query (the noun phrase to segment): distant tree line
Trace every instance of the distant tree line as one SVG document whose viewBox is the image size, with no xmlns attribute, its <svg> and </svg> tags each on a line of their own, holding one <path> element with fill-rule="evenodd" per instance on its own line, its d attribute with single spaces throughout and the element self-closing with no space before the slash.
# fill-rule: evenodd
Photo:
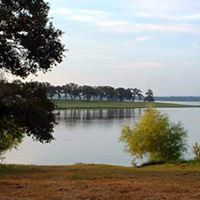
<svg viewBox="0 0 200 200">
<path fill-rule="evenodd" d="M 142 101 L 154 102 L 154 97 L 152 89 L 148 89 L 146 93 L 143 95 L 142 90 L 141 90 L 137 88 L 122 88 L 124 87 L 115 88 L 111 86 L 93 86 L 85 85 L 81 86 L 77 84 L 73 83 L 69 83 L 65 85 L 59 86 L 54 86 L 49 83 L 44 83 L 47 89 L 47 94 L 50 99 L 54 99 L 83 100 L 88 101 L 95 100 L 93 101 L 97 100 L 104 101 L 102 100 L 113 101 L 131 101 L 133 102 L 137 100 Z"/>
</svg>

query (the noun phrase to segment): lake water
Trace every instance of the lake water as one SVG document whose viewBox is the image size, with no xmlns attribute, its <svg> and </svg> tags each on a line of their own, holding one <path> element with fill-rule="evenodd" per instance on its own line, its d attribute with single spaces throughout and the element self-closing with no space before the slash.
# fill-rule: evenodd
<svg viewBox="0 0 200 200">
<path fill-rule="evenodd" d="M 17 150 L 14 149 L 10 152 L 6 153 L 4 163 L 26 164 L 47 165 L 65 165 L 77 163 L 94 163 L 130 166 L 131 164 L 131 156 L 123 151 L 123 144 L 119 143 L 119 138 L 123 124 L 132 126 L 137 121 L 144 111 L 144 109 L 114 109 L 110 110 L 104 109 L 102 110 L 66 110 L 60 111 L 60 117 L 54 131 L 55 141 L 53 141 L 49 144 L 41 144 L 37 142 L 33 142 L 30 138 L 25 138 L 24 140 Z M 200 126 L 199 122 L 200 116 L 200 108 L 161 108 L 160 111 L 169 115 L 171 121 L 176 122 L 181 121 L 186 129 L 188 130 L 188 153 L 184 156 L 187 158 L 192 158 L 191 147 L 195 142 L 200 142 Z"/>
</svg>

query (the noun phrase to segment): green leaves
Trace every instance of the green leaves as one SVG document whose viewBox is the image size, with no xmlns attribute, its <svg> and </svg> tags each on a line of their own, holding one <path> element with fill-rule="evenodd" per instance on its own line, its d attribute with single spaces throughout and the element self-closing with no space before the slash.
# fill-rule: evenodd
<svg viewBox="0 0 200 200">
<path fill-rule="evenodd" d="M 59 29 L 55 29 L 52 23 L 50 22 L 48 17 L 49 7 L 48 3 L 47 3 L 42 0 L 11 0 L 13 1 L 5 0 L 0 1 L 0 67 L 9 72 L 15 75 L 25 78 L 30 74 L 34 74 L 40 71 L 46 72 L 53 66 L 61 62 L 63 57 L 63 54 L 65 50 L 60 40 L 62 33 Z"/>
<path fill-rule="evenodd" d="M 120 139 L 121 142 L 125 143 L 125 150 L 129 152 L 134 158 L 142 158 L 147 157 L 151 161 L 160 161 L 160 160 L 164 161 L 175 160 L 179 159 L 186 150 L 185 140 L 187 133 L 183 127 L 181 123 L 172 123 L 167 116 L 162 114 L 154 108 L 149 108 L 138 122 L 132 129 L 126 126 L 122 129 L 122 133 Z"/>
<path fill-rule="evenodd" d="M 24 129 L 20 127 L 16 124 L 15 119 L 11 116 L 6 116 L 8 117 L 4 117 L 0 122 L 0 127 L 10 127 L 7 129 L 1 129 L 0 132 L 0 155 L 11 148 L 17 147 L 18 144 L 21 143 L 22 140 L 24 135 Z"/>
<path fill-rule="evenodd" d="M 53 138 L 52 134 L 55 122 L 54 114 L 52 113 L 54 109 L 54 105 L 46 96 L 46 90 L 45 85 L 35 82 L 27 83 L 15 82 L 13 83 L 1 83 L 0 86 L 0 133 L 2 137 L 6 134 L 14 134 L 16 128 L 16 132 L 21 132 L 33 137 L 33 139 L 37 140 L 41 142 L 50 142 Z"/>
<path fill-rule="evenodd" d="M 47 72 L 52 66 L 56 65 L 62 61 L 63 55 L 65 50 L 60 40 L 63 32 L 55 28 L 48 18 L 49 4 L 42 0 L 0 0 L 0 68 L 17 76 L 25 78 L 30 74 L 34 74 L 40 71 Z M 50 142 L 53 138 L 52 134 L 55 121 L 53 113 L 54 105 L 46 96 L 46 89 L 43 84 L 35 83 L 24 83 L 18 82 L 10 83 L 0 82 L 0 153 L 8 149 L 16 146 L 22 139 L 24 134 L 26 134 L 41 142 Z"/>
</svg>

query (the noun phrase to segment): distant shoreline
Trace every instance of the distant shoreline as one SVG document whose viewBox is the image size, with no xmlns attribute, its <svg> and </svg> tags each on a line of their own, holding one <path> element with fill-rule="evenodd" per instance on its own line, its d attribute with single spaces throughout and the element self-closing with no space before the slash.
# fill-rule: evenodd
<svg viewBox="0 0 200 200">
<path fill-rule="evenodd" d="M 167 103 L 157 102 L 153 103 L 143 102 L 128 102 L 110 101 L 92 101 L 74 100 L 53 100 L 56 106 L 56 109 L 115 109 L 134 108 L 145 108 L 152 104 L 157 108 L 185 108 L 200 107 L 200 106 L 194 105 L 186 105 L 174 103 Z"/>
<path fill-rule="evenodd" d="M 156 96 L 154 97 L 156 101 L 174 101 L 178 102 L 176 101 L 183 102 L 200 102 L 200 97 L 198 96 Z"/>
</svg>

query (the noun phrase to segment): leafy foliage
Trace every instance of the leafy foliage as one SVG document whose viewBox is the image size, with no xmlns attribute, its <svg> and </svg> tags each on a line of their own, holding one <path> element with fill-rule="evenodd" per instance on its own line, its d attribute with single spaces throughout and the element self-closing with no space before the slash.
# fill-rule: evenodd
<svg viewBox="0 0 200 200">
<path fill-rule="evenodd" d="M 61 99 L 63 96 L 65 99 L 76 100 L 85 100 L 89 101 L 92 100 L 96 100 L 105 101 L 103 100 L 112 101 L 133 101 L 137 100 L 141 101 L 145 98 L 144 97 L 141 90 L 136 88 L 130 88 L 126 89 L 121 87 L 119 88 L 114 88 L 110 86 L 94 86 L 84 85 L 82 86 L 74 83 L 70 83 L 60 86 L 54 86 L 49 83 L 45 83 L 47 86 L 47 91 L 48 97 L 52 99 L 57 99 L 55 98 Z"/>
<path fill-rule="evenodd" d="M 153 91 L 150 89 L 149 88 L 145 94 L 147 96 L 144 97 L 144 101 L 150 102 L 154 102 L 154 98 Z"/>
<path fill-rule="evenodd" d="M 4 69 L 9 72 L 15 75 L 22 77 L 26 77 L 30 74 L 35 74 L 39 70 L 46 72 L 54 65 L 61 62 L 63 57 L 64 47 L 61 43 L 60 40 L 62 33 L 60 30 L 54 28 L 53 24 L 49 20 L 48 15 L 49 9 L 49 5 L 42 0 L 1 0 L 0 3 L 0 68 Z"/>
<path fill-rule="evenodd" d="M 11 148 L 16 147 L 17 147 L 18 144 L 21 143 L 22 140 L 24 135 L 23 130 L 23 129 L 16 125 L 15 119 L 11 116 L 10 117 L 6 117 L 1 120 L 0 123 L 0 127 L 3 128 L 4 126 L 4 130 L 1 129 L 0 134 L 0 156 L 6 151 Z M 5 129 L 5 127 L 9 127 L 9 129 Z"/>
<path fill-rule="evenodd" d="M 142 118 L 136 124 L 133 128 L 126 126 L 122 129 L 122 133 L 120 139 L 121 142 L 125 143 L 125 150 L 131 154 L 135 158 L 142 158 L 147 157 L 151 161 L 164 161 L 175 160 L 179 159 L 186 150 L 185 139 L 187 134 L 180 122 L 176 124 L 171 122 L 167 116 L 162 114 L 154 108 L 149 108 L 144 114 Z"/>
<path fill-rule="evenodd" d="M 9 135 L 13 134 L 13 139 L 16 136 L 20 136 L 19 139 L 24 132 L 29 136 L 34 137 L 32 138 L 41 142 L 50 142 L 53 138 L 52 134 L 55 121 L 54 116 L 52 112 L 54 110 L 54 106 L 50 100 L 46 96 L 46 86 L 36 82 L 26 83 L 22 83 L 19 81 L 17 81 L 13 83 L 0 83 L 0 111 L 1 109 L 0 116 L 0 129 L 1 139 L 6 137 L 8 137 L 4 135 Z"/>
<path fill-rule="evenodd" d="M 197 160 L 200 160 L 200 145 L 197 143 L 196 142 L 193 146 L 193 152 L 195 156 L 196 161 Z"/>
<path fill-rule="evenodd" d="M 20 77 L 25 78 L 30 74 L 34 74 L 40 71 L 47 72 L 52 66 L 56 65 L 62 61 L 63 55 L 65 49 L 60 40 L 63 32 L 55 28 L 48 18 L 49 4 L 42 0 L 0 0 L 0 69 Z M 55 122 L 54 116 L 52 112 L 55 106 L 49 100 L 46 95 L 46 86 L 48 85 L 37 83 L 23 83 L 16 81 L 13 83 L 8 83 L 0 79 L 0 154 L 10 148 L 15 147 L 22 139 L 24 134 L 26 134 L 41 142 L 50 142 L 53 138 L 52 133 Z M 54 96 L 54 91 L 51 89 L 50 96 Z"/>
</svg>

